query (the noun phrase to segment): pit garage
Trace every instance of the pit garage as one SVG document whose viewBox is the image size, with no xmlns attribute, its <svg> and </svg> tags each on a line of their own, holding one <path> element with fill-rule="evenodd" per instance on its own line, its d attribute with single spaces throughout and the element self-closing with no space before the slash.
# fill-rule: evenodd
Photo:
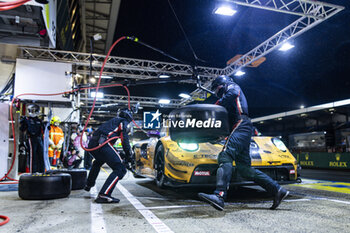
<svg viewBox="0 0 350 233">
<path fill-rule="evenodd" d="M 0 197 L 0 232 L 170 232 L 348 232 L 350 225 L 350 102 L 348 77 L 350 58 L 349 2 L 339 0 L 264 0 L 260 1 L 240 0 L 146 1 L 122 0 L 1 0 L 0 5 Z"/>
</svg>

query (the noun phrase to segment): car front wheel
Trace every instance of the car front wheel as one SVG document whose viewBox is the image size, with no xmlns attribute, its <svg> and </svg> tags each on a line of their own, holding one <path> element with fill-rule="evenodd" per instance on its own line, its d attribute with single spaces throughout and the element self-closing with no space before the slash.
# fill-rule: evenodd
<svg viewBox="0 0 350 233">
<path fill-rule="evenodd" d="M 165 187 L 166 177 L 164 171 L 165 160 L 164 159 L 164 150 L 163 145 L 160 145 L 157 150 L 156 153 L 155 169 L 156 171 L 156 178 L 155 180 L 158 187 L 163 188 Z"/>
</svg>

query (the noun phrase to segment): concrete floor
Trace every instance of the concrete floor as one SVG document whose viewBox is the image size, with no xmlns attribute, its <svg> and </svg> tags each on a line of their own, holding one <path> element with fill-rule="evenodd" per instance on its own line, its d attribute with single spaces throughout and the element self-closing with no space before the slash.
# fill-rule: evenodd
<svg viewBox="0 0 350 233">
<path fill-rule="evenodd" d="M 96 188 L 89 193 L 82 190 L 72 192 L 68 198 L 44 201 L 25 201 L 20 199 L 16 191 L 6 192 L 0 192 L 0 214 L 10 217 L 10 222 L 0 228 L 0 232 L 12 233 L 19 232 L 102 232 L 240 232 L 349 232 L 350 226 L 350 195 L 346 193 L 325 191 L 311 188 L 306 185 L 315 183 L 319 181 L 306 180 L 305 184 L 284 186 L 292 193 L 277 211 L 268 210 L 272 203 L 269 196 L 259 188 L 241 188 L 230 191 L 225 210 L 221 212 L 217 211 L 210 206 L 199 201 L 197 197 L 197 192 L 202 191 L 210 192 L 210 190 L 187 188 L 162 190 L 156 187 L 150 179 L 135 179 L 129 172 L 124 179 L 118 184 L 118 188 L 114 192 L 114 196 L 122 200 L 119 204 L 95 204 L 93 200 L 95 196 Z M 97 189 L 101 187 L 107 176 L 105 172 L 101 171 L 97 184 Z M 341 188 L 350 188 L 350 184 L 342 183 Z"/>
</svg>

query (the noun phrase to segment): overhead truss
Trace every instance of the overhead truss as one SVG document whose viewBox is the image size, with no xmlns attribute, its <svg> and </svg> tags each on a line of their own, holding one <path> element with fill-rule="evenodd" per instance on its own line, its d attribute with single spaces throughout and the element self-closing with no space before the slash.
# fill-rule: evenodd
<svg viewBox="0 0 350 233">
<path fill-rule="evenodd" d="M 335 11 L 344 9 L 344 7 L 332 4 L 322 2 L 318 1 L 308 0 L 231 0 L 229 1 L 235 3 L 239 5 L 256 8 L 283 13 L 296 15 L 306 17 L 310 17 L 318 19 L 325 19 Z"/>
<path fill-rule="evenodd" d="M 130 104 L 133 105 L 139 103 L 144 107 L 161 107 L 176 108 L 181 106 L 180 103 L 180 99 L 171 99 L 169 104 L 164 105 L 160 104 L 159 103 L 159 98 L 150 97 L 132 96 L 130 98 Z M 97 97 L 96 104 L 96 108 L 106 108 L 114 106 L 126 106 L 128 103 L 128 96 L 124 95 L 116 95 L 104 94 L 104 97 L 100 99 L 98 98 Z M 94 99 L 95 98 L 89 97 L 87 93 L 81 93 L 80 100 L 88 104 L 84 106 L 89 108 L 92 104 Z"/>
<path fill-rule="evenodd" d="M 151 79 L 156 78 L 161 74 L 168 74 L 177 77 L 183 77 L 186 81 L 193 73 L 193 67 L 189 65 L 183 64 L 163 62 L 139 59 L 124 58 L 124 57 L 109 56 L 108 60 L 104 68 L 103 75 L 108 75 L 120 78 L 139 79 Z M 67 51 L 52 50 L 33 48 L 26 48 L 22 48 L 22 57 L 37 60 L 55 61 L 72 63 L 75 67 L 78 74 L 88 74 L 90 65 L 90 56 L 92 59 L 92 66 L 93 74 L 99 74 L 104 60 L 106 56 L 104 55 L 95 54 L 83 53 Z M 204 67 L 199 66 L 197 69 L 201 77 L 211 78 L 222 74 L 223 70 L 218 68 Z"/>
</svg>

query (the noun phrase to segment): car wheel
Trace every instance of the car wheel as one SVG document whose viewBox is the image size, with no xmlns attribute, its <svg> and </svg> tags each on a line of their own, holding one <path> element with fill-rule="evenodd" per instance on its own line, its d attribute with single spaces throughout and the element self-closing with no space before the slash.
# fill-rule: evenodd
<svg viewBox="0 0 350 233">
<path fill-rule="evenodd" d="M 71 189 L 71 175 L 67 174 L 48 174 L 36 173 L 34 174 L 25 174 L 21 175 L 19 180 L 18 191 L 19 197 L 25 200 L 46 200 L 50 199 L 63 198 L 69 196 Z"/>
<path fill-rule="evenodd" d="M 50 174 L 59 174 L 66 173 L 71 175 L 72 179 L 72 190 L 77 190 L 82 189 L 85 187 L 87 180 L 87 171 L 84 169 L 58 169 L 56 170 L 50 170 L 45 173 Z"/>
<path fill-rule="evenodd" d="M 165 187 L 166 177 L 164 173 L 164 162 L 165 164 L 164 157 L 164 150 L 163 145 L 160 145 L 157 150 L 156 153 L 155 169 L 156 171 L 156 180 L 155 178 L 156 183 L 159 188 L 163 188 Z"/>
</svg>

